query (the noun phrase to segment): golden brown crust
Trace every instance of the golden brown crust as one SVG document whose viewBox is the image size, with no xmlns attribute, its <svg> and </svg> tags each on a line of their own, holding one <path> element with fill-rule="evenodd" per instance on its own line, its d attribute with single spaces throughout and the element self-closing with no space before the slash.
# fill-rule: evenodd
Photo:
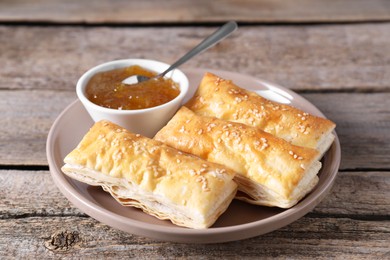
<svg viewBox="0 0 390 260">
<path fill-rule="evenodd" d="M 205 228 L 211 225 L 221 213 L 225 211 L 235 193 L 237 185 L 232 181 L 235 173 L 213 163 L 202 160 L 194 156 L 183 153 L 154 140 L 135 134 L 107 121 L 102 121 L 95 124 L 85 136 L 76 149 L 69 153 L 64 160 L 66 164 L 63 168 L 64 172 L 73 178 L 83 181 L 92 185 L 99 185 L 109 192 L 122 204 L 135 206 L 141 208 L 146 212 L 162 219 L 169 219 L 176 224 L 194 228 Z"/>
<path fill-rule="evenodd" d="M 319 159 L 320 153 L 314 149 L 292 145 L 284 140 L 256 128 L 241 124 L 209 117 L 205 117 L 197 115 L 186 107 L 182 107 L 163 129 L 159 131 L 154 138 L 182 151 L 193 154 L 209 161 L 227 166 L 249 181 L 265 187 L 265 192 L 269 195 L 266 202 L 257 204 L 285 207 L 292 206 L 309 191 L 302 187 L 301 183 L 309 182 L 315 178 L 320 166 Z M 250 195 L 258 201 L 263 199 L 256 196 L 253 191 Z M 244 183 L 239 181 L 239 190 L 248 191 L 240 184 Z"/>
<path fill-rule="evenodd" d="M 290 106 L 273 102 L 264 98 L 253 92 L 240 88 L 231 81 L 223 79 L 211 73 L 206 73 L 203 78 L 197 91 L 194 96 L 185 106 L 200 115 L 214 117 L 229 121 L 237 122 L 256 127 L 273 135 L 284 139 L 296 145 L 319 149 L 321 153 L 325 152 L 328 148 L 333 138 L 331 131 L 335 128 L 335 124 L 329 120 L 311 115 L 305 112 Z"/>
</svg>

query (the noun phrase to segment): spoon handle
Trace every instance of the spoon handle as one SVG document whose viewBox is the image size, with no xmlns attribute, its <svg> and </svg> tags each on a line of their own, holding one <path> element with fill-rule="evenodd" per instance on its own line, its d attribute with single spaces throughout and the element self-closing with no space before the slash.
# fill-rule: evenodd
<svg viewBox="0 0 390 260">
<path fill-rule="evenodd" d="M 237 29 L 237 23 L 233 21 L 230 21 L 225 24 L 220 28 L 212 34 L 205 39 L 195 47 L 170 66 L 170 67 L 159 75 L 159 76 L 163 76 L 170 71 L 175 68 L 181 65 L 196 55 L 206 50 L 225 38 Z"/>
</svg>

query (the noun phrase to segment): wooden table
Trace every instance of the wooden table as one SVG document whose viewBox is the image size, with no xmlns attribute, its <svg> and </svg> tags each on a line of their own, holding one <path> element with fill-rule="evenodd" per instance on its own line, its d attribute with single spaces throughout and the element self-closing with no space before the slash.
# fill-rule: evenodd
<svg viewBox="0 0 390 260">
<path fill-rule="evenodd" d="M 390 259 L 390 2 L 385 0 L 289 1 L 278 0 L 218 1 L 94 1 L 7 1 L 0 1 L 0 257 L 35 259 L 44 258 L 191 258 L 259 258 L 331 258 Z M 310 213 L 292 224 L 271 233 L 245 240 L 221 244 L 202 245 L 180 244 L 158 241 L 121 232 L 96 221 L 74 207 L 59 191 L 51 179 L 46 158 L 45 145 L 49 129 L 60 112 L 75 99 L 75 83 L 82 73 L 99 63 L 122 58 L 149 58 L 171 63 L 224 22 L 233 19 L 239 21 L 240 29 L 223 42 L 185 64 L 183 68 L 205 68 L 233 71 L 258 77 L 292 89 L 307 98 L 336 123 L 342 149 L 342 161 L 336 182 L 330 194 Z"/>
</svg>

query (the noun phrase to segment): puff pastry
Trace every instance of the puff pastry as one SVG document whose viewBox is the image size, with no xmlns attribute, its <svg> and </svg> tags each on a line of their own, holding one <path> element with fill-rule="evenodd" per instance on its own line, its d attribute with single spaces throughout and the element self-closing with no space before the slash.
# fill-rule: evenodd
<svg viewBox="0 0 390 260">
<path fill-rule="evenodd" d="M 331 132 L 335 128 L 335 124 L 329 120 L 311 115 L 305 112 L 288 105 L 277 103 L 264 98 L 253 92 L 243 89 L 232 83 L 232 81 L 223 79 L 211 73 L 206 73 L 203 78 L 197 91 L 192 99 L 185 105 L 190 109 L 196 113 L 203 116 L 211 116 L 230 121 L 242 123 L 256 127 L 275 136 L 282 138 L 295 145 L 318 149 L 322 155 L 328 149 L 334 140 L 334 136 Z"/>
<path fill-rule="evenodd" d="M 126 206 L 133 206 L 141 209 L 145 212 L 160 219 L 169 219 L 175 224 L 191 228 L 200 229 L 210 227 L 227 208 L 234 197 L 238 186 L 233 180 L 235 173 L 221 166 L 181 152 L 157 141 L 130 132 L 108 121 L 100 121 L 93 126 L 75 149 L 68 154 L 64 160 L 65 164 L 62 168 L 63 172 L 70 177 L 90 185 L 100 186 L 109 193 L 120 203 Z"/>
<path fill-rule="evenodd" d="M 159 131 L 154 138 L 182 151 L 193 154 L 209 161 L 224 165 L 237 173 L 235 180 L 239 185 L 238 189 L 248 195 L 239 198 L 253 204 L 288 208 L 294 205 L 309 192 L 314 188 L 318 181 L 317 173 L 321 167 L 319 160 L 320 154 L 317 150 L 293 145 L 286 141 L 256 128 L 239 123 L 230 122 L 214 118 L 200 116 L 183 106 L 163 129 Z"/>
</svg>

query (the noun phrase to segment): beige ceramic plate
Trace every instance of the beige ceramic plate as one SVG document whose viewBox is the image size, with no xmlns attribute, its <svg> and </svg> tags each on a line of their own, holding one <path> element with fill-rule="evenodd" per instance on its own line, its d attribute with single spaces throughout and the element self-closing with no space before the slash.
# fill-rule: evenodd
<svg viewBox="0 0 390 260">
<path fill-rule="evenodd" d="M 175 226 L 171 222 L 159 220 L 144 213 L 140 210 L 128 207 L 124 207 L 119 204 L 99 187 L 93 187 L 68 178 L 60 170 L 63 164 L 63 159 L 78 143 L 91 126 L 93 122 L 79 101 L 75 101 L 65 109 L 55 121 L 48 136 L 47 145 L 47 154 L 50 170 L 55 183 L 64 195 L 78 208 L 95 219 L 115 228 L 137 235 L 168 241 L 192 243 L 212 243 L 232 241 L 257 236 L 280 228 L 298 219 L 313 209 L 324 197 L 331 187 L 337 174 L 340 161 L 340 145 L 337 136 L 333 144 L 322 160 L 324 166 L 319 173 L 319 183 L 313 191 L 294 207 L 287 210 L 249 205 L 239 201 L 233 201 L 228 209 L 210 229 L 196 230 Z M 223 71 L 210 71 L 224 78 L 231 79 L 240 86 L 257 91 L 269 98 L 296 106 L 305 111 L 320 116 L 324 116 L 318 109 L 305 99 L 293 92 L 282 87 L 251 77 L 235 73 Z M 194 93 L 205 70 L 195 69 L 190 69 L 185 71 L 190 81 L 190 89 L 187 99 Z"/>
</svg>

